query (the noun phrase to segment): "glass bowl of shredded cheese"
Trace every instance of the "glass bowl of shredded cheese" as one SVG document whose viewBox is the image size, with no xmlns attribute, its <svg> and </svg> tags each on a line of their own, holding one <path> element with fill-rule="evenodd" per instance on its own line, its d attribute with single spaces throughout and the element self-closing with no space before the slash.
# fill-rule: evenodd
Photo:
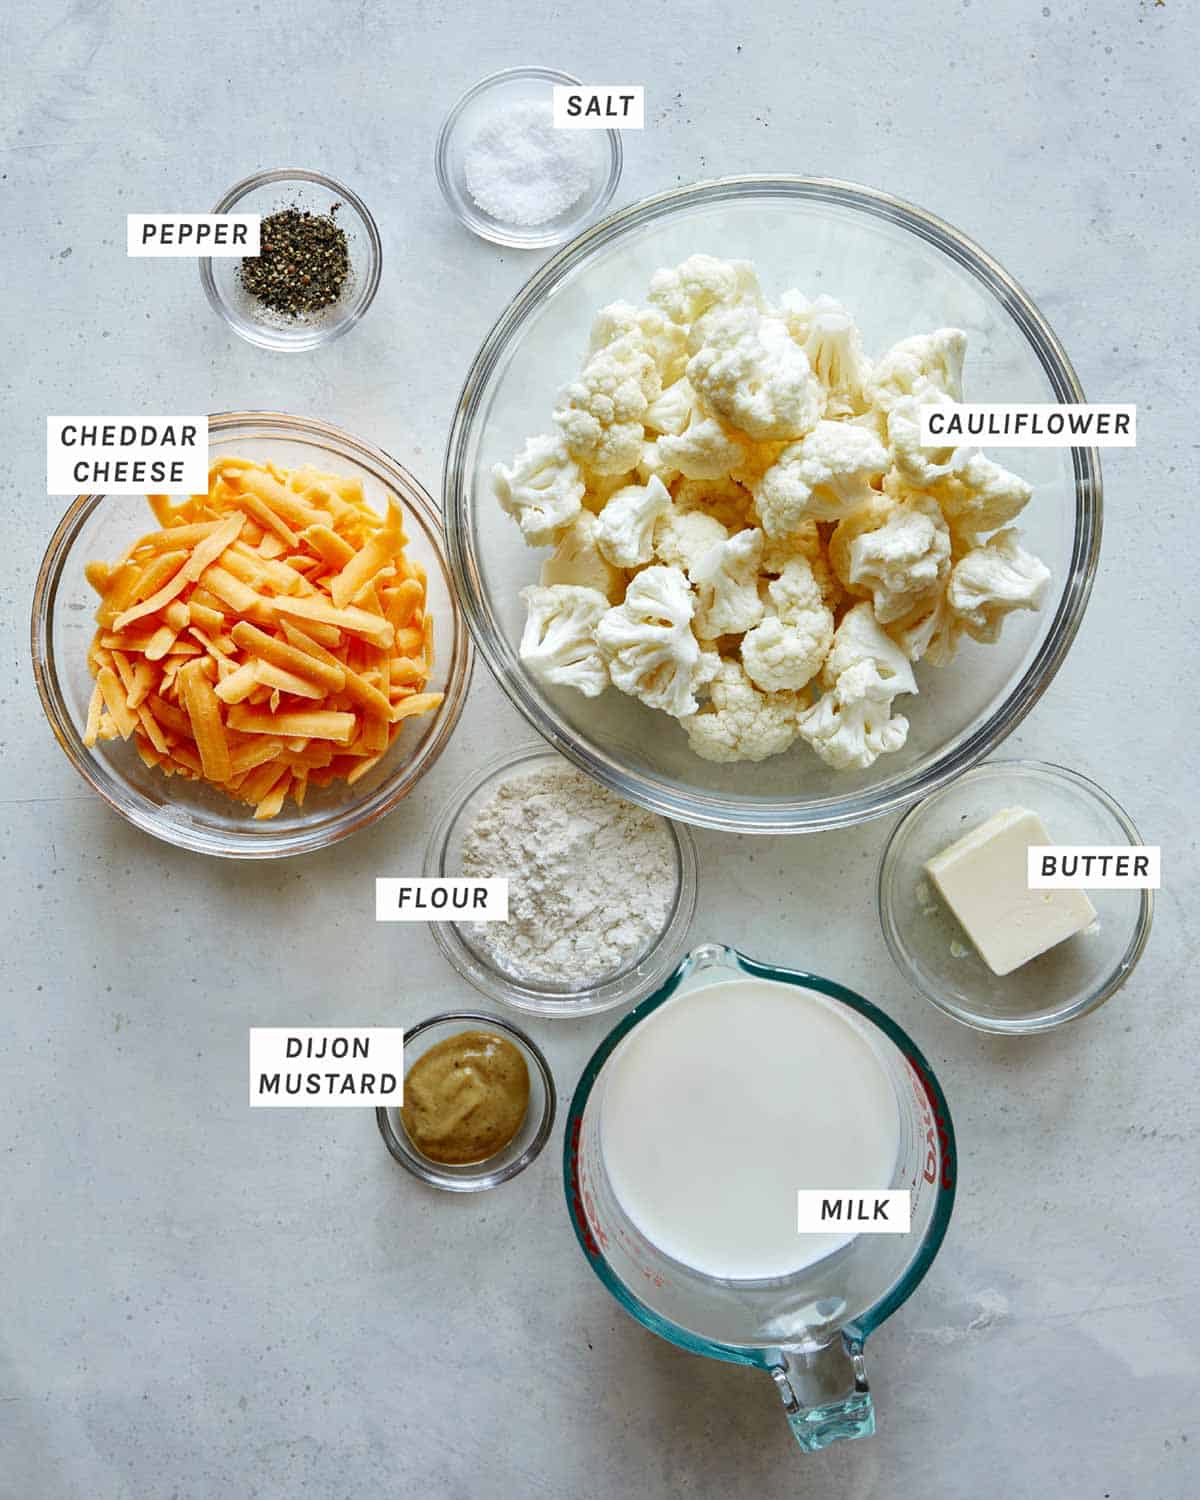
<svg viewBox="0 0 1200 1500">
<path fill-rule="evenodd" d="M 1025 292 L 988 254 L 947 223 L 881 191 L 823 179 L 753 175 L 680 187 L 624 209 L 586 230 L 538 269 L 489 332 L 465 381 L 448 440 L 442 485 L 449 553 L 464 613 L 484 659 L 511 700 L 535 728 L 581 768 L 620 794 L 672 819 L 735 832 L 781 834 L 843 827 L 894 812 L 945 785 L 993 751 L 1038 702 L 1071 648 L 1088 600 L 1099 554 L 1102 504 L 1099 457 L 1094 449 L 1030 447 L 995 453 L 1026 485 L 1019 526 L 1043 582 L 1037 602 L 1009 615 L 993 643 L 968 638 L 946 662 L 912 656 L 917 693 L 900 699 L 908 729 L 872 760 L 825 761 L 799 740 L 781 751 L 753 743 L 759 754 L 702 758 L 681 720 L 695 709 L 647 706 L 663 683 L 652 676 L 618 686 L 614 640 L 592 628 L 601 667 L 615 671 L 594 696 L 538 667 L 534 596 L 578 580 L 578 567 L 551 526 L 546 537 L 515 523 L 516 491 L 502 489 L 512 463 L 534 471 L 544 455 L 586 444 L 590 420 L 604 436 L 623 415 L 606 416 L 599 385 L 593 410 L 579 367 L 649 305 L 651 284 L 670 286 L 693 256 L 752 265 L 771 307 L 811 306 L 823 296 L 850 313 L 868 359 L 880 363 L 910 336 L 940 329 L 965 344 L 964 397 L 971 402 L 1076 403 L 1086 399 L 1061 343 Z M 662 594 L 637 608 L 643 659 L 653 663 L 653 640 L 671 634 L 675 602 Z M 672 457 L 647 426 L 632 476 L 613 483 L 653 486 L 655 455 Z M 684 369 L 716 386 L 731 360 L 697 370 L 689 343 Z M 550 481 L 540 470 L 524 487 L 532 519 L 538 484 Z M 599 484 L 584 497 L 593 514 L 608 505 Z M 653 568 L 631 576 L 623 618 L 632 616 L 628 597 Z M 756 385 L 748 376 L 738 390 L 752 407 Z M 600 584 L 574 591 L 590 604 Z M 729 519 L 732 530 L 766 521 Z M 607 451 L 594 472 L 607 480 Z M 719 640 L 722 663 L 738 661 Z M 669 582 L 680 568 L 656 567 Z M 643 492 L 618 490 L 616 503 Z M 842 599 L 842 619 L 856 614 Z"/>
<path fill-rule="evenodd" d="M 437 508 L 416 480 L 390 456 L 322 422 L 275 413 L 225 413 L 210 418 L 210 463 L 246 488 L 249 525 L 213 565 L 197 544 L 189 559 L 197 576 L 166 605 L 146 613 L 156 598 L 126 600 L 126 615 L 97 621 L 97 611 L 121 586 L 122 559 L 142 537 L 151 573 L 163 558 L 184 557 L 187 545 L 228 523 L 204 518 L 205 497 L 155 497 L 153 515 L 144 495 L 81 495 L 73 501 L 50 541 L 35 587 L 32 624 L 33 667 L 41 700 L 55 737 L 78 772 L 115 810 L 137 827 L 183 849 L 231 858 L 266 859 L 319 850 L 376 821 L 407 795 L 437 758 L 457 723 L 469 683 L 473 654 L 451 584 Z M 390 500 L 394 548 L 414 581 L 402 586 L 422 600 L 428 651 L 413 624 L 395 630 L 377 599 L 397 577 L 391 564 L 365 595 L 354 581 L 331 595 L 326 582 L 352 550 L 331 527 L 318 525 L 306 542 L 299 534 L 311 502 L 285 482 L 301 473 L 327 485 L 329 512 L 345 516 L 342 503 L 365 507 L 363 525 L 385 537 Z M 422 662 L 407 686 L 379 666 L 402 642 Z M 290 521 L 275 514 L 276 544 L 253 519 L 274 514 L 249 488 L 251 481 L 289 510 Z M 337 629 L 337 597 L 356 596 L 340 616 L 353 631 Z M 367 719 L 378 712 L 378 748 L 367 742 Z M 404 696 L 420 690 L 419 712 L 404 715 Z M 284 573 L 290 564 L 310 582 L 291 587 Z M 221 721 L 210 743 L 205 713 Z M 198 511 L 190 525 L 181 518 L 187 505 Z M 322 561 L 312 537 L 335 559 Z"/>
<path fill-rule="evenodd" d="M 577 85 L 579 80 L 566 73 L 542 67 L 518 67 L 497 72 L 481 80 L 456 103 L 443 125 L 435 149 L 435 172 L 447 204 L 467 228 L 485 240 L 511 248 L 546 249 L 567 242 L 608 205 L 620 179 L 623 154 L 619 131 L 604 129 L 556 129 L 551 121 L 554 85 Z"/>
</svg>

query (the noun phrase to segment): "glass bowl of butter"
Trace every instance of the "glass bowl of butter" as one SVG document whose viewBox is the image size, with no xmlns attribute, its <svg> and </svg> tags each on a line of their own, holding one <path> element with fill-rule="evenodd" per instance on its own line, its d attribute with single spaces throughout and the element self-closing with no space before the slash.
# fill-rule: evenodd
<svg viewBox="0 0 1200 1500">
<path fill-rule="evenodd" d="M 1045 1031 L 1090 1012 L 1112 996 L 1130 976 L 1148 941 L 1153 909 L 1152 889 L 1099 884 L 1110 876 L 1137 876 L 1145 863 L 1140 835 L 1125 811 L 1098 785 L 1071 769 L 1033 761 L 999 761 L 980 766 L 911 809 L 900 819 L 883 852 L 876 891 L 881 925 L 893 958 L 914 988 L 945 1013 L 978 1030 L 1015 1036 Z M 1028 850 L 1033 847 L 1072 851 L 1107 850 L 1110 856 L 1057 855 L 1056 870 L 1074 869 L 1088 880 L 1083 888 L 1030 888 Z"/>
</svg>

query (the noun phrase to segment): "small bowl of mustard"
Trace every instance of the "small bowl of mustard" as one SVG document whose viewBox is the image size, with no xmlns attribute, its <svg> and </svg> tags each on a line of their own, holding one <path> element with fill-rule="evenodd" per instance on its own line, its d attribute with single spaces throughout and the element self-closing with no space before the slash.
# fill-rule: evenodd
<svg viewBox="0 0 1200 1500">
<path fill-rule="evenodd" d="M 497 1186 L 516 1176 L 538 1156 L 549 1137 L 556 1113 L 556 1093 L 549 1065 L 537 1045 L 515 1025 L 497 1016 L 481 1012 L 463 1011 L 435 1015 L 404 1032 L 405 1077 L 403 1105 L 377 1108 L 377 1124 L 389 1152 L 402 1167 L 431 1186 L 453 1192 L 473 1192 Z"/>
</svg>

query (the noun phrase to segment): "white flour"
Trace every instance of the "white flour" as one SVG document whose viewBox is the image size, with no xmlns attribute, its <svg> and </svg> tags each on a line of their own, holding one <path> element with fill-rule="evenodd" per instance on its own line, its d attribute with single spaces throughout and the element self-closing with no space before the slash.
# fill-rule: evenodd
<svg viewBox="0 0 1200 1500">
<path fill-rule="evenodd" d="M 572 987 L 593 983 L 640 955 L 660 933 L 670 913 L 677 882 L 674 842 L 664 820 L 625 801 L 570 766 L 550 766 L 507 780 L 478 814 L 462 841 L 462 873 L 470 878 L 509 877 L 509 922 L 474 925 L 474 939 L 513 978 Z"/>
</svg>

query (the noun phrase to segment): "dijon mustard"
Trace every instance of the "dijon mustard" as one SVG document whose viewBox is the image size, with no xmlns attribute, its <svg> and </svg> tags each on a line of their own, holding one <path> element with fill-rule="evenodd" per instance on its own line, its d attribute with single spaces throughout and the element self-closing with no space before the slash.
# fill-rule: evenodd
<svg viewBox="0 0 1200 1500">
<path fill-rule="evenodd" d="M 520 1050 L 511 1041 L 490 1032 L 467 1030 L 438 1042 L 416 1060 L 406 1074 L 401 1119 L 412 1144 L 428 1159 L 443 1164 L 464 1165 L 481 1163 L 503 1150 L 519 1132 L 528 1108 L 530 1085 L 528 1066 Z"/>
</svg>

